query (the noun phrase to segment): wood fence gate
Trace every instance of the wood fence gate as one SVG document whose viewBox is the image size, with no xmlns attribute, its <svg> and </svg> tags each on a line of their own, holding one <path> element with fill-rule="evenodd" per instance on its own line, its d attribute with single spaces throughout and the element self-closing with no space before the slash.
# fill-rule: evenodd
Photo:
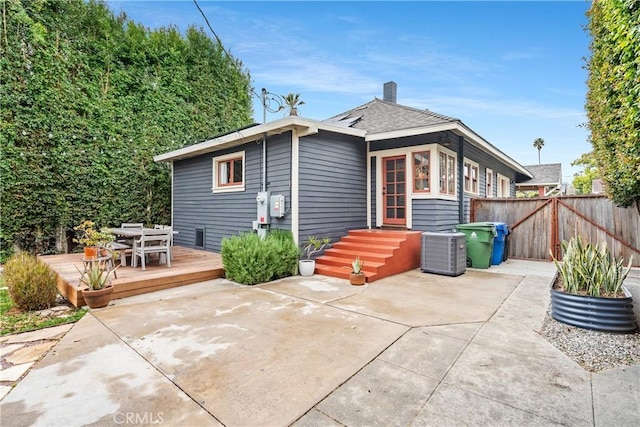
<svg viewBox="0 0 640 427">
<path fill-rule="evenodd" d="M 604 241 L 615 257 L 624 258 L 626 263 L 633 255 L 633 266 L 640 266 L 640 216 L 635 207 L 627 208 L 619 208 L 604 196 L 585 195 L 587 196 L 566 196 L 528 199 L 520 198 L 499 199 L 495 198 L 481 199 L 471 199 L 470 222 L 494 221 L 506 223 L 511 231 L 508 237 L 508 256 L 513 258 L 550 260 L 550 251 L 558 258 L 562 256 L 560 243 L 578 235 L 593 243 Z"/>
</svg>

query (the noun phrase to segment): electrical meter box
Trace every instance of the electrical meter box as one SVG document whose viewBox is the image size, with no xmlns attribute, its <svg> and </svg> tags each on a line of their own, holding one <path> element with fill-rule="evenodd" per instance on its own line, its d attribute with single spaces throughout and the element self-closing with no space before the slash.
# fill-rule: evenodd
<svg viewBox="0 0 640 427">
<path fill-rule="evenodd" d="M 285 207 L 285 195 L 272 195 L 270 198 L 270 216 L 276 218 L 283 218 L 286 212 Z"/>
<path fill-rule="evenodd" d="M 270 196 L 268 191 L 266 192 L 259 192 L 256 198 L 257 206 L 257 224 L 270 224 L 269 206 L 269 202 Z"/>
</svg>

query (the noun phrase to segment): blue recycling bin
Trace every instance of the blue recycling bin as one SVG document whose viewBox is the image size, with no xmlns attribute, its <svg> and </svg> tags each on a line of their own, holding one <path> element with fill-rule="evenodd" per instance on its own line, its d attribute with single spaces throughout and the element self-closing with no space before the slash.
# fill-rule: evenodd
<svg viewBox="0 0 640 427">
<path fill-rule="evenodd" d="M 506 223 L 498 222 L 493 222 L 490 224 L 494 225 L 496 232 L 493 243 L 492 253 L 491 260 L 491 265 L 499 265 L 504 258 L 505 243 L 506 237 L 508 233 L 508 228 Z"/>
</svg>

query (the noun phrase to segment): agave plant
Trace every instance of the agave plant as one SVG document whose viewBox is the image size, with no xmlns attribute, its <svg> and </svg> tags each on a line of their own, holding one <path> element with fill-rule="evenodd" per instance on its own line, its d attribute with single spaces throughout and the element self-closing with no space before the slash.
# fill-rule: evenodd
<svg viewBox="0 0 640 427">
<path fill-rule="evenodd" d="M 633 257 L 630 258 L 626 268 L 623 264 L 623 259 L 615 259 L 611 254 L 605 242 L 595 244 L 587 243 L 580 237 L 575 237 L 568 241 L 563 241 L 561 245 L 564 255 L 562 263 L 551 254 L 554 263 L 563 281 L 563 291 L 572 294 L 585 294 L 593 297 L 610 296 L 616 296 L 620 294 L 622 284 L 630 272 Z"/>
<path fill-rule="evenodd" d="M 105 262 L 100 262 L 92 263 L 90 267 L 86 271 L 82 272 L 76 267 L 76 268 L 81 275 L 80 282 L 87 286 L 91 290 L 99 290 L 105 288 L 109 283 L 110 273 L 119 267 L 118 265 L 115 269 L 108 269 Z"/>
<path fill-rule="evenodd" d="M 352 261 L 352 272 L 355 274 L 360 274 L 364 265 L 364 261 L 361 261 L 358 255 L 355 259 L 356 260 Z"/>
</svg>

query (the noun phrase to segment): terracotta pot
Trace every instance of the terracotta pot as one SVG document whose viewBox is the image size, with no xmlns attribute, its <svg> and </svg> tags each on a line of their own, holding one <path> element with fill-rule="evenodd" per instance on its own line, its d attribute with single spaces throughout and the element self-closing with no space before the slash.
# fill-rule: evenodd
<svg viewBox="0 0 640 427">
<path fill-rule="evenodd" d="M 365 274 L 363 273 L 350 273 L 350 283 L 353 285 L 360 286 L 365 284 L 366 278 Z"/>
<path fill-rule="evenodd" d="M 110 301 L 111 295 L 114 289 L 113 285 L 109 285 L 103 289 L 97 290 L 88 290 L 86 289 L 82 291 L 82 295 L 87 305 L 91 308 L 101 308 L 107 306 Z"/>
<path fill-rule="evenodd" d="M 108 249 L 104 248 L 100 248 L 100 257 L 104 257 L 108 256 L 109 252 Z"/>
<path fill-rule="evenodd" d="M 93 258 L 97 258 L 97 247 L 84 247 L 84 257 L 88 259 Z"/>
</svg>

